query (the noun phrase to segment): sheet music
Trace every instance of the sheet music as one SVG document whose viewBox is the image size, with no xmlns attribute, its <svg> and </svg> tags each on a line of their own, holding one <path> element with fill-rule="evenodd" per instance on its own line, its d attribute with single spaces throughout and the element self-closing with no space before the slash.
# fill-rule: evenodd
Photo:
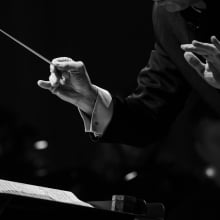
<svg viewBox="0 0 220 220">
<path fill-rule="evenodd" d="M 24 196 L 37 198 L 66 203 L 83 206 L 92 208 L 93 206 L 88 203 L 82 201 L 75 196 L 72 192 L 68 191 L 51 188 L 39 186 L 28 184 L 17 182 L 5 180 L 0 179 L 0 193 L 10 194 L 15 195 L 19 195 Z"/>
</svg>

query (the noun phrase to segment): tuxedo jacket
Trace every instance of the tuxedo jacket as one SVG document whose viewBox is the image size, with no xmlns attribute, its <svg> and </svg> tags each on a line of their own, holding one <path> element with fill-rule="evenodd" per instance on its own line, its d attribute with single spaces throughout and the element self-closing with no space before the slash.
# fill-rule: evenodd
<svg viewBox="0 0 220 220">
<path fill-rule="evenodd" d="M 184 11 L 172 13 L 167 11 L 163 6 L 153 5 L 152 18 L 155 37 L 155 46 L 151 53 L 148 63 L 140 72 L 137 79 L 137 87 L 133 93 L 125 98 L 113 96 L 114 108 L 113 116 L 111 121 L 100 141 L 146 147 L 155 143 L 167 143 L 167 139 L 179 151 L 181 144 L 183 147 L 183 152 L 185 147 L 191 147 L 193 139 L 192 131 L 199 119 L 199 115 L 210 117 L 214 116 L 218 118 L 220 115 L 220 92 L 206 83 L 190 65 L 185 60 L 183 56 L 184 52 L 180 47 L 181 44 L 190 43 L 195 39 L 206 42 L 210 42 L 210 35 L 219 34 L 210 29 L 211 25 L 211 18 L 213 15 L 208 9 L 204 11 L 199 11 L 190 7 Z"/>
</svg>

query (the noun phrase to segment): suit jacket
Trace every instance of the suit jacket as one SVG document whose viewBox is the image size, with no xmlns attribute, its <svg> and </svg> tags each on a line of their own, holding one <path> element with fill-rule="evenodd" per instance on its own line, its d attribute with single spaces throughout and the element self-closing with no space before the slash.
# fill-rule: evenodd
<svg viewBox="0 0 220 220">
<path fill-rule="evenodd" d="M 99 141 L 108 142 L 113 142 L 149 148 L 153 143 L 153 149 L 156 149 L 151 160 L 147 162 L 143 172 L 146 177 L 144 181 L 142 177 L 141 182 L 145 181 L 144 187 L 140 184 L 133 188 L 141 191 L 141 196 L 149 199 L 153 191 L 153 198 L 158 195 L 157 201 L 164 202 L 166 208 L 171 208 L 171 212 L 168 210 L 169 219 L 210 219 L 211 214 L 213 219 L 219 219 L 218 209 L 219 192 L 219 188 L 209 180 L 204 182 L 203 160 L 197 154 L 195 150 L 195 136 L 194 134 L 201 119 L 205 117 L 213 117 L 219 120 L 220 112 L 220 94 L 218 90 L 208 85 L 198 74 L 185 60 L 180 45 L 186 43 L 190 43 L 194 39 L 203 40 L 201 41 L 210 42 L 210 36 L 217 33 L 210 29 L 211 18 L 217 16 L 209 11 L 200 13 L 193 9 L 189 8 L 181 12 L 169 13 L 165 8 L 154 5 L 152 15 L 156 42 L 148 63 L 140 72 L 137 79 L 138 85 L 135 91 L 129 96 L 125 98 L 113 97 L 114 107 L 114 112 L 113 117 L 103 136 Z M 171 190 L 163 188 L 167 185 L 167 180 L 172 181 L 170 184 Z M 169 199 L 173 200 L 170 205 Z"/>
<path fill-rule="evenodd" d="M 211 114 L 220 115 L 220 94 L 218 90 L 209 86 L 185 60 L 180 45 L 186 43 L 190 43 L 194 39 L 209 41 L 211 34 L 216 34 L 207 28 L 209 24 L 210 14 L 206 12 L 200 13 L 193 9 L 189 8 L 182 12 L 170 13 L 163 7 L 154 5 L 152 16 L 156 42 L 148 63 L 140 72 L 137 79 L 138 85 L 136 90 L 129 96 L 125 98 L 113 97 L 114 105 L 114 112 L 113 117 L 101 140 L 104 142 L 114 142 L 137 146 L 143 146 L 163 140 L 167 137 L 173 127 L 178 127 L 179 132 L 183 133 L 183 124 L 190 123 L 191 118 L 194 118 L 196 109 Z"/>
</svg>

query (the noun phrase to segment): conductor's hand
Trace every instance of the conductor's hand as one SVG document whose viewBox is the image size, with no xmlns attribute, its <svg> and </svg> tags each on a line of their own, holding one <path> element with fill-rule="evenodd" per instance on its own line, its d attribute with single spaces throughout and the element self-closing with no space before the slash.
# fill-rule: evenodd
<svg viewBox="0 0 220 220">
<path fill-rule="evenodd" d="M 49 81 L 39 80 L 37 83 L 41 88 L 49 90 L 63 100 L 70 103 L 74 105 L 89 115 L 91 115 L 95 102 L 97 94 L 97 90 L 95 86 L 91 82 L 86 69 L 85 65 L 80 61 L 75 61 L 70 58 L 64 57 L 59 57 L 61 58 L 56 58 L 52 60 L 52 64 L 50 66 L 50 72 Z"/>
<path fill-rule="evenodd" d="M 211 37 L 211 42 L 209 43 L 201 42 L 194 40 L 191 44 L 187 44 L 181 45 L 181 48 L 185 51 L 184 56 L 186 60 L 198 73 L 208 84 L 215 88 L 220 89 L 220 41 L 214 36 Z M 198 55 L 202 56 L 205 60 L 205 62 L 203 62 L 199 59 L 197 55 Z"/>
</svg>

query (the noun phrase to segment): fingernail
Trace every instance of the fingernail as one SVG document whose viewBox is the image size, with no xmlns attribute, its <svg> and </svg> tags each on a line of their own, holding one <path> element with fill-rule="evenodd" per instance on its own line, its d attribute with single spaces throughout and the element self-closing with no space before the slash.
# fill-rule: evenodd
<svg viewBox="0 0 220 220">
<path fill-rule="evenodd" d="M 193 39 L 192 44 L 193 46 L 197 46 L 197 44 L 201 44 L 201 42 L 194 40 Z"/>
</svg>

